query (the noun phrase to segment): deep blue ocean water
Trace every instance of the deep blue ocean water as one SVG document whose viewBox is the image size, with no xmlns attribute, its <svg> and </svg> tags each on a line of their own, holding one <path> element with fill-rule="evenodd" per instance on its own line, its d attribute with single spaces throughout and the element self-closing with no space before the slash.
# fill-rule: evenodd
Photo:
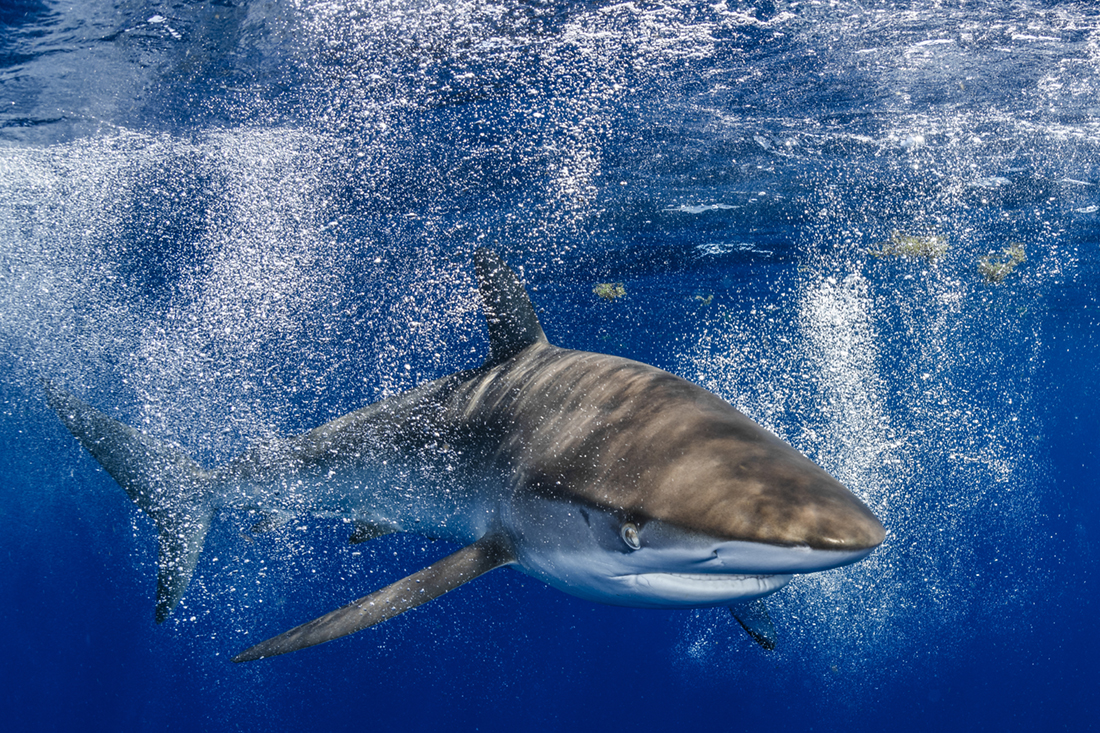
<svg viewBox="0 0 1100 733">
<path fill-rule="evenodd" d="M 0 625 L 8 638 L 0 662 L 0 694 L 6 730 L 474 730 L 987 731 L 1100 729 L 1100 573 L 1100 10 L 1091 1 L 637 2 L 277 0 L 188 2 L 0 0 Z M 36 379 L 45 375 L 122 420 L 181 445 L 210 466 L 256 442 L 300 432 L 383 396 L 481 362 L 488 347 L 470 265 L 475 246 L 492 246 L 523 274 L 552 342 L 644 360 L 708 386 L 820 463 L 867 502 L 890 530 L 885 544 L 861 564 L 797 579 L 767 601 L 781 638 L 773 653 L 755 646 L 724 609 L 668 612 L 600 606 L 565 595 L 513 570 L 498 571 L 377 628 L 311 650 L 240 666 L 228 659 L 243 648 L 404 576 L 455 548 L 409 534 L 349 546 L 343 524 L 305 517 L 272 534 L 251 536 L 247 515 L 219 514 L 184 604 L 163 626 L 154 625 L 156 530 L 49 411 Z M 1010 250 L 1026 257 L 995 283 L 981 261 L 1011 263 Z M 626 296 L 606 303 L 592 292 L 602 282 L 622 282 Z M 920 259 L 905 244 L 938 247 L 941 256 Z"/>
</svg>

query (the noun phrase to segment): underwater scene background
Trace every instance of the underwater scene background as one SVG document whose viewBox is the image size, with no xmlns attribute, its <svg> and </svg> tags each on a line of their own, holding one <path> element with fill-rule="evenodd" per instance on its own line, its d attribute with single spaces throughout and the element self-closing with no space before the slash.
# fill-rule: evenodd
<svg viewBox="0 0 1100 733">
<path fill-rule="evenodd" d="M 1100 11 L 1089 0 L 619 2 L 347 0 L 98 1 L 6 0 L 0 6 L 0 538 L 0 621 L 9 638 L 0 662 L 0 696 L 10 730 L 269 730 L 396 728 L 456 730 L 1098 730 L 1100 531 L 1100 102 Z M 305 516 L 270 534 L 251 535 L 246 514 L 220 513 L 183 605 L 161 626 L 154 625 L 156 530 L 49 411 L 37 379 L 47 376 L 118 419 L 183 446 L 205 466 L 483 360 L 488 345 L 470 263 L 476 246 L 495 248 L 524 278 L 552 343 L 647 361 L 710 388 L 818 462 L 864 500 L 889 529 L 886 542 L 861 564 L 801 578 L 767 600 L 780 637 L 775 652 L 758 648 L 725 609 L 670 612 L 599 606 L 558 592 L 516 571 L 499 571 L 374 629 L 308 651 L 242 666 L 228 662 L 239 650 L 410 573 L 455 548 L 408 534 L 350 546 L 344 524 Z"/>
</svg>

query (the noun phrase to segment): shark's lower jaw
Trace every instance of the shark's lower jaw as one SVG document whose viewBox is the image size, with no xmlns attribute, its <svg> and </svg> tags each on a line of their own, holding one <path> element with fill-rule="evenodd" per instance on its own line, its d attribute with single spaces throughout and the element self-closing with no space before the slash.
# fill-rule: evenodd
<svg viewBox="0 0 1100 733">
<path fill-rule="evenodd" d="M 621 566 L 613 568 L 602 562 L 572 562 L 559 556 L 551 564 L 555 573 L 547 572 L 548 567 L 518 566 L 521 570 L 567 593 L 595 602 L 626 607 L 661 609 L 682 609 L 718 606 L 750 601 L 771 594 L 787 585 L 794 575 L 784 573 L 756 574 L 712 572 L 686 572 L 664 571 L 632 572 Z"/>
<path fill-rule="evenodd" d="M 623 594 L 601 600 L 608 603 L 638 607 L 659 608 L 687 608 L 726 605 L 730 603 L 748 601 L 768 595 L 784 587 L 793 577 L 789 574 L 755 575 L 729 574 L 654 572 L 616 576 L 610 579 L 610 587 L 619 586 Z"/>
</svg>

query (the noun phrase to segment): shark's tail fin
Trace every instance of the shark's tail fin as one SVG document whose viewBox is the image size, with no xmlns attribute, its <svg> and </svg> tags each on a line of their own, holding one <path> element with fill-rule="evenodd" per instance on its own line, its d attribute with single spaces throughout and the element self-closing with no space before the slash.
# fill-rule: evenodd
<svg viewBox="0 0 1100 733">
<path fill-rule="evenodd" d="M 153 519 L 159 531 L 157 602 L 155 616 L 157 623 L 163 622 L 182 598 L 198 560 L 215 508 L 213 501 L 213 473 L 205 470 L 175 445 L 156 440 L 98 411 L 47 380 L 42 380 L 49 404 L 67 428 L 120 485 L 140 508 Z"/>
</svg>

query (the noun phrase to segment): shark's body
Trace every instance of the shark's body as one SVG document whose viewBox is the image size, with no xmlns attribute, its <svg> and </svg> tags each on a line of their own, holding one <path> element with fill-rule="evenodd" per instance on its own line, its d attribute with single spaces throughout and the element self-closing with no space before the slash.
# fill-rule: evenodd
<svg viewBox="0 0 1100 733">
<path fill-rule="evenodd" d="M 457 373 L 343 416 L 298 437 L 252 449 L 215 470 L 204 470 L 177 448 L 134 431 L 46 382 L 50 403 L 65 424 L 156 523 L 160 532 L 157 620 L 163 621 L 183 596 L 214 512 L 221 507 L 257 510 L 266 516 L 254 529 L 262 532 L 302 512 L 353 520 L 355 542 L 402 530 L 458 543 L 462 549 L 414 575 L 240 654 L 237 662 L 278 654 L 326 641 L 391 618 L 496 567 L 509 564 L 561 590 L 596 601 L 627 606 L 669 608 L 729 605 L 753 638 L 770 648 L 775 633 L 758 599 L 784 586 L 794 574 L 834 568 L 863 558 L 885 538 L 882 525 L 856 497 L 809 460 L 710 392 L 654 367 L 613 356 L 561 349 L 548 343 L 522 285 L 496 255 L 480 250 L 475 263 L 490 333 L 491 355 L 483 367 Z"/>
</svg>

